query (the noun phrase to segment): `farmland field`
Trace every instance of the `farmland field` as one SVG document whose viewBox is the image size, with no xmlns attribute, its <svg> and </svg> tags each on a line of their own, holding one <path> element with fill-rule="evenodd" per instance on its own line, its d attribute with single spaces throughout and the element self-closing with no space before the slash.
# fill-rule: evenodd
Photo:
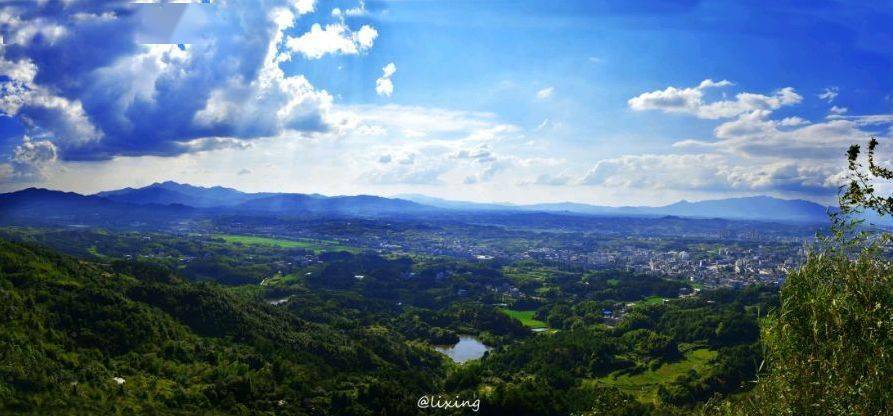
<svg viewBox="0 0 893 416">
<path fill-rule="evenodd" d="M 357 248 L 345 246 L 332 241 L 318 240 L 292 240 L 255 236 L 224 234 L 217 234 L 212 237 L 220 238 L 229 243 L 248 245 L 260 245 L 277 247 L 282 248 L 301 248 L 317 252 L 328 251 L 342 251 L 355 252 L 359 251 Z"/>
<path fill-rule="evenodd" d="M 520 321 L 524 325 L 531 328 L 547 328 L 548 326 L 545 322 L 535 319 L 534 318 L 535 311 L 525 311 L 506 309 L 499 309 L 504 313 L 509 316 Z"/>
<path fill-rule="evenodd" d="M 656 391 L 661 384 L 675 379 L 691 370 L 702 372 L 707 368 L 710 361 L 717 357 L 717 351 L 704 348 L 698 348 L 685 353 L 685 359 L 677 362 L 665 363 L 655 370 L 650 369 L 637 374 L 624 374 L 620 372 L 616 372 L 601 378 L 589 381 L 594 385 L 615 387 L 626 393 L 632 394 L 641 402 L 657 402 Z"/>
</svg>

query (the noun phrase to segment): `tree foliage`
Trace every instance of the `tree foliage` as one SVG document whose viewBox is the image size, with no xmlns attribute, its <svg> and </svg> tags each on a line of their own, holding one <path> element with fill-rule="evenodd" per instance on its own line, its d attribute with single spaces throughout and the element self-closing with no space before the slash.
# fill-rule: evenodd
<svg viewBox="0 0 893 416">
<path fill-rule="evenodd" d="M 893 408 L 893 330 L 893 270 L 888 251 L 890 238 L 888 234 L 859 229 L 861 222 L 857 216 L 867 210 L 883 215 L 893 215 L 893 197 L 878 194 L 878 180 L 893 180 L 893 171 L 878 165 L 874 157 L 878 141 L 872 137 L 868 145 L 867 168 L 859 161 L 860 147 L 854 144 L 847 153 L 850 181 L 841 191 L 841 213 L 834 217 L 834 234 L 824 238 L 799 269 L 790 273 L 781 291 L 779 309 L 762 321 L 762 339 L 766 360 L 763 373 L 753 394 L 731 401 L 717 401 L 708 406 L 708 413 L 747 415 L 887 415 Z"/>
</svg>

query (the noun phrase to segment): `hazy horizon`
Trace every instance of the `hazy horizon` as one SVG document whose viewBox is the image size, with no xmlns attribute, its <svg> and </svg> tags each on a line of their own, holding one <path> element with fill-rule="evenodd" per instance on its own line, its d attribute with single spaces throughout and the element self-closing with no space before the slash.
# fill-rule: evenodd
<svg viewBox="0 0 893 416">
<path fill-rule="evenodd" d="M 632 207 L 661 207 L 683 202 L 695 203 L 721 200 L 769 197 L 787 201 L 805 201 L 825 206 L 829 206 L 820 202 L 799 198 L 778 198 L 762 194 L 700 199 L 680 199 L 667 204 L 651 205 L 641 205 L 623 204 L 619 205 L 593 204 L 568 200 L 542 201 L 535 201 L 524 203 L 515 203 L 507 201 L 489 200 L 471 200 L 442 198 L 418 193 L 382 194 L 363 193 L 345 194 L 330 194 L 319 192 L 306 193 L 300 192 L 274 191 L 249 191 L 233 187 L 218 185 L 200 185 L 170 180 L 155 182 L 142 186 L 129 186 L 121 188 L 105 189 L 94 192 L 78 192 L 70 190 L 47 188 L 36 186 L 30 186 L 7 191 L 11 193 L 31 189 L 44 189 L 52 191 L 71 192 L 89 196 L 107 192 L 118 191 L 126 189 L 140 189 L 169 182 L 178 185 L 184 185 L 208 189 L 218 187 L 248 194 L 268 193 L 318 195 L 325 197 L 360 196 L 373 196 L 386 198 L 410 200 L 424 205 L 424 201 L 415 201 L 416 198 L 431 199 L 452 203 L 461 203 L 523 207 L 527 206 L 557 204 L 576 204 L 597 207 L 617 208 Z"/>
</svg>

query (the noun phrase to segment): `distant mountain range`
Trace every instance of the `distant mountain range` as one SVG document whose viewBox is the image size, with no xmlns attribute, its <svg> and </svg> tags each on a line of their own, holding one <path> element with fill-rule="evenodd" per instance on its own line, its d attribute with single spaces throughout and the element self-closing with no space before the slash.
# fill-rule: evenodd
<svg viewBox="0 0 893 416">
<path fill-rule="evenodd" d="M 537 212 L 574 215 L 630 217 L 659 217 L 668 216 L 786 222 L 827 222 L 827 207 L 806 200 L 786 200 L 763 196 L 712 200 L 695 202 L 683 201 L 660 207 L 631 206 L 625 207 L 613 207 L 571 203 L 554 203 L 523 205 L 453 201 L 419 195 L 403 195 L 393 198 L 366 195 L 348 196 L 325 196 L 317 194 L 277 193 L 248 193 L 225 187 L 202 187 L 172 182 L 162 182 L 139 188 L 127 188 L 88 195 L 32 188 L 0 195 L 0 219 L 23 218 L 38 218 L 105 217 L 123 220 L 142 216 L 170 218 L 215 214 L 250 214 L 368 216 L 417 215 L 486 212 Z"/>
<path fill-rule="evenodd" d="M 829 208 L 813 202 L 804 200 L 788 200 L 762 196 L 722 199 L 694 202 L 682 201 L 668 205 L 655 207 L 639 206 L 611 207 L 568 202 L 521 205 L 465 202 L 447 200 L 420 195 L 406 194 L 398 197 L 433 207 L 456 210 L 470 210 L 533 211 L 608 216 L 675 216 L 697 218 L 721 218 L 725 219 L 800 222 L 827 222 Z"/>
<path fill-rule="evenodd" d="M 155 183 L 142 188 L 128 188 L 98 193 L 94 195 L 114 201 L 141 204 L 179 204 L 197 207 L 233 206 L 252 199 L 267 196 L 272 194 L 251 194 L 228 188 L 218 186 L 207 188 L 167 181 L 168 182 Z"/>
<path fill-rule="evenodd" d="M 322 213 L 352 215 L 372 215 L 386 213 L 416 212 L 433 209 L 407 200 L 386 198 L 366 195 L 329 197 L 317 194 L 273 193 L 248 193 L 229 188 L 217 186 L 208 188 L 168 181 L 154 184 L 141 188 L 131 188 L 102 192 L 92 195 L 117 202 L 137 204 L 180 204 L 197 208 L 225 208 L 234 212 L 301 213 Z"/>
</svg>

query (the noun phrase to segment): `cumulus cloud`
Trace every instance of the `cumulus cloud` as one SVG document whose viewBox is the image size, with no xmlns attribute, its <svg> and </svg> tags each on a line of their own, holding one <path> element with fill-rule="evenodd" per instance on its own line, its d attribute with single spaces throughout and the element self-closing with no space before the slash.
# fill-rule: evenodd
<svg viewBox="0 0 893 416">
<path fill-rule="evenodd" d="M 656 110 L 668 113 L 680 113 L 693 115 L 699 118 L 708 119 L 716 119 L 729 118 L 756 111 L 771 111 L 786 106 L 797 104 L 802 101 L 802 97 L 790 87 L 781 88 L 770 95 L 745 92 L 737 93 L 734 100 L 724 99 L 709 101 L 705 99 L 706 90 L 727 87 L 733 85 L 730 81 L 724 80 L 716 82 L 708 78 L 695 87 L 679 88 L 671 86 L 664 89 L 644 93 L 628 100 L 629 107 L 636 111 Z"/>
<path fill-rule="evenodd" d="M 838 186 L 830 179 L 840 171 L 836 166 L 814 166 L 793 161 L 763 161 L 764 163 L 748 163 L 727 154 L 708 154 L 630 155 L 600 161 L 581 179 L 581 184 L 620 188 L 634 188 L 658 190 L 741 191 L 773 191 L 784 190 L 800 192 L 825 192 Z"/>
<path fill-rule="evenodd" d="M 802 98 L 791 88 L 782 88 L 769 95 L 743 92 L 736 94 L 734 100 L 723 99 L 711 101 L 705 98 L 705 89 L 731 86 L 731 82 L 706 80 L 698 86 L 690 88 L 669 88 L 642 94 L 629 100 L 630 107 L 638 111 L 655 110 L 721 121 L 714 129 L 712 138 L 704 140 L 681 140 L 673 144 L 673 154 L 626 155 L 599 161 L 577 182 L 582 185 L 663 190 L 727 192 L 757 191 L 761 192 L 778 191 L 829 196 L 838 188 L 845 167 L 844 154 L 850 144 L 881 133 L 873 128 L 893 124 L 893 117 L 887 115 L 845 116 L 846 109 L 834 106 L 825 120 L 814 122 L 795 116 L 778 119 L 774 117 L 774 110 L 801 102 Z M 831 95 L 822 99 L 833 100 Z"/>
<path fill-rule="evenodd" d="M 381 96 L 385 96 L 390 97 L 392 94 L 394 89 L 394 85 L 391 79 L 392 76 L 396 73 L 397 69 L 396 65 L 392 62 L 382 68 L 383 72 L 382 76 L 376 80 L 376 93 Z"/>
<path fill-rule="evenodd" d="M 315 10 L 316 0 L 294 0 L 294 6 L 295 10 L 300 14 L 304 14 L 311 13 Z"/>
<path fill-rule="evenodd" d="M 358 17 L 367 15 L 366 5 L 364 0 L 359 0 L 357 6 L 344 10 L 340 8 L 334 8 L 331 13 L 333 17 Z"/>
<path fill-rule="evenodd" d="M 101 134 L 88 118 L 80 100 L 70 100 L 54 94 L 50 89 L 34 83 L 39 69 L 34 63 L 26 59 L 11 61 L 0 55 L 0 76 L 5 76 L 7 80 L 0 82 L 0 112 L 11 117 L 19 117 L 24 124 L 39 134 L 43 130 L 43 126 L 53 126 L 49 133 L 64 136 L 76 144 L 81 144 L 101 138 Z"/>
<path fill-rule="evenodd" d="M 316 24 L 306 35 L 291 37 L 297 19 L 315 10 L 314 0 L 237 0 L 207 4 L 179 4 L 175 6 L 203 12 L 202 35 L 189 44 L 139 44 L 141 7 L 172 7 L 118 1 L 40 2 L 12 2 L 0 6 L 0 31 L 5 39 L 0 52 L 0 114 L 15 118 L 31 136 L 52 143 L 60 160 L 104 160 L 119 156 L 169 156 L 222 148 L 240 148 L 253 139 L 293 132 L 305 136 L 337 130 L 338 122 L 330 116 L 334 98 L 326 92 L 316 89 L 302 74 L 287 74 L 278 66 L 297 52 L 308 58 L 317 58 L 327 53 L 358 53 L 371 48 L 378 31 L 367 25 L 354 32 L 342 23 L 324 28 Z"/>
<path fill-rule="evenodd" d="M 832 106 L 829 110 L 830 115 L 842 115 L 847 113 L 848 112 L 848 108 L 834 105 L 836 106 Z"/>
<path fill-rule="evenodd" d="M 24 136 L 21 143 L 14 148 L 8 164 L 0 164 L 0 177 L 22 181 L 30 181 L 42 179 L 47 168 L 54 164 L 57 159 L 57 148 L 50 140 L 34 139 L 28 136 Z"/>
<path fill-rule="evenodd" d="M 540 90 L 536 93 L 536 97 L 541 100 L 548 99 L 552 97 L 554 93 L 554 87 L 549 86 L 551 87 L 547 87 Z"/>
<path fill-rule="evenodd" d="M 800 126 L 805 124 L 809 124 L 809 121 L 797 116 L 793 116 L 791 117 L 787 117 L 781 120 L 779 123 L 780 126 L 792 127 L 793 126 Z"/>
<path fill-rule="evenodd" d="M 324 27 L 317 23 L 312 25 L 310 30 L 299 37 L 289 37 L 285 44 L 291 51 L 303 54 L 307 59 L 318 59 L 328 54 L 336 54 L 355 55 L 370 49 L 378 35 L 377 30 L 368 25 L 363 25 L 358 31 L 353 31 L 343 22 L 328 24 Z"/>
</svg>

